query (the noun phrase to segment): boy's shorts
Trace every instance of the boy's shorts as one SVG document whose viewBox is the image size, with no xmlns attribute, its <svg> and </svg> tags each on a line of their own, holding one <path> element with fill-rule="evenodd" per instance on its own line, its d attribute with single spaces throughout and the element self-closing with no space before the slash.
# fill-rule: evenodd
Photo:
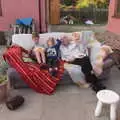
<svg viewBox="0 0 120 120">
<path fill-rule="evenodd" d="M 44 50 L 45 49 L 41 47 L 38 47 L 34 48 L 34 51 L 37 52 L 43 52 Z"/>
<path fill-rule="evenodd" d="M 48 60 L 47 58 L 47 64 L 48 66 L 54 68 L 52 67 L 57 67 L 58 65 L 58 59 L 49 58 Z"/>
</svg>

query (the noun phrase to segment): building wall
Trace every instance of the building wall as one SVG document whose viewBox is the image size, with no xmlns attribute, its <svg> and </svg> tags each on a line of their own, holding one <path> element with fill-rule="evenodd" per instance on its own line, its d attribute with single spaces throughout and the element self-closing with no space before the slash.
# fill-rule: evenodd
<svg viewBox="0 0 120 120">
<path fill-rule="evenodd" d="M 44 29 L 45 25 L 44 20 L 45 22 L 44 9 L 46 8 L 42 8 L 44 7 L 44 2 L 43 1 L 45 0 L 1 0 L 2 4 L 1 2 L 2 6 L 2 16 L 0 16 L 0 31 L 4 31 L 9 30 L 10 24 L 15 23 L 15 20 L 18 18 L 24 18 L 31 17 L 35 20 L 36 24 L 38 30 L 39 30 L 41 29 L 39 28 Z M 40 1 L 42 5 L 43 6 L 41 9 L 41 12 L 39 8 L 39 7 Z M 40 25 L 40 24 L 42 24 L 41 28 Z"/>
<path fill-rule="evenodd" d="M 120 18 L 116 18 L 112 16 L 114 16 L 115 4 L 115 0 L 111 0 L 110 2 L 109 11 L 109 18 L 107 28 L 107 30 L 117 34 L 120 34 Z"/>
</svg>

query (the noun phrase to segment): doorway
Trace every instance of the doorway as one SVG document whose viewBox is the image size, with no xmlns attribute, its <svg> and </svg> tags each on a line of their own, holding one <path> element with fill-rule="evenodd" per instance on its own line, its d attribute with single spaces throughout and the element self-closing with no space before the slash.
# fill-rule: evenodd
<svg viewBox="0 0 120 120">
<path fill-rule="evenodd" d="M 49 0 L 49 24 L 56 25 L 60 23 L 60 0 Z"/>
</svg>

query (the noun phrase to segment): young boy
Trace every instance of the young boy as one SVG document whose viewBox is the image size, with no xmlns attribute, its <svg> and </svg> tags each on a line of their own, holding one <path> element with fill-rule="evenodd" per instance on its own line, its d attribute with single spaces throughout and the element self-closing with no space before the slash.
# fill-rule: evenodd
<svg viewBox="0 0 120 120">
<path fill-rule="evenodd" d="M 61 44 L 61 41 L 57 39 L 57 43 L 55 43 L 55 41 L 53 37 L 50 37 L 47 42 L 46 57 L 46 61 L 49 67 L 49 72 L 53 75 L 51 76 L 55 76 L 58 69 L 58 64 L 59 52 L 59 48 Z"/>
<path fill-rule="evenodd" d="M 41 63 L 45 64 L 46 63 L 45 54 L 45 48 L 41 45 L 39 43 L 39 34 L 35 32 L 33 32 L 32 35 L 32 40 L 34 41 L 33 52 L 34 52 L 38 63 L 41 64 Z"/>
</svg>

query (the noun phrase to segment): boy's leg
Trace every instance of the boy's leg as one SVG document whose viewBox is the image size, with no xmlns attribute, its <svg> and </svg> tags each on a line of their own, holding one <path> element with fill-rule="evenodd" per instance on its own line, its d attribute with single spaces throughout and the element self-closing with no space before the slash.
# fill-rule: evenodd
<svg viewBox="0 0 120 120">
<path fill-rule="evenodd" d="M 48 67 L 50 67 L 52 66 L 52 59 L 48 59 L 47 57 L 47 62 L 46 60 Z"/>
<path fill-rule="evenodd" d="M 52 65 L 55 70 L 58 70 L 58 59 L 53 59 L 52 61 Z"/>
<path fill-rule="evenodd" d="M 56 76 L 57 74 L 58 67 L 57 66 L 58 62 L 57 64 L 57 59 L 52 59 L 51 61 L 52 73 L 51 71 L 52 75 L 52 76 Z"/>
<path fill-rule="evenodd" d="M 46 63 L 46 60 L 45 51 L 41 49 L 40 51 L 42 59 L 42 62 L 45 63 Z"/>
<path fill-rule="evenodd" d="M 49 68 L 49 72 L 52 72 L 52 59 L 47 59 L 47 64 Z"/>
<path fill-rule="evenodd" d="M 42 63 L 41 58 L 40 52 L 36 50 L 34 51 L 35 53 L 35 55 L 38 63 L 41 64 Z"/>
</svg>

